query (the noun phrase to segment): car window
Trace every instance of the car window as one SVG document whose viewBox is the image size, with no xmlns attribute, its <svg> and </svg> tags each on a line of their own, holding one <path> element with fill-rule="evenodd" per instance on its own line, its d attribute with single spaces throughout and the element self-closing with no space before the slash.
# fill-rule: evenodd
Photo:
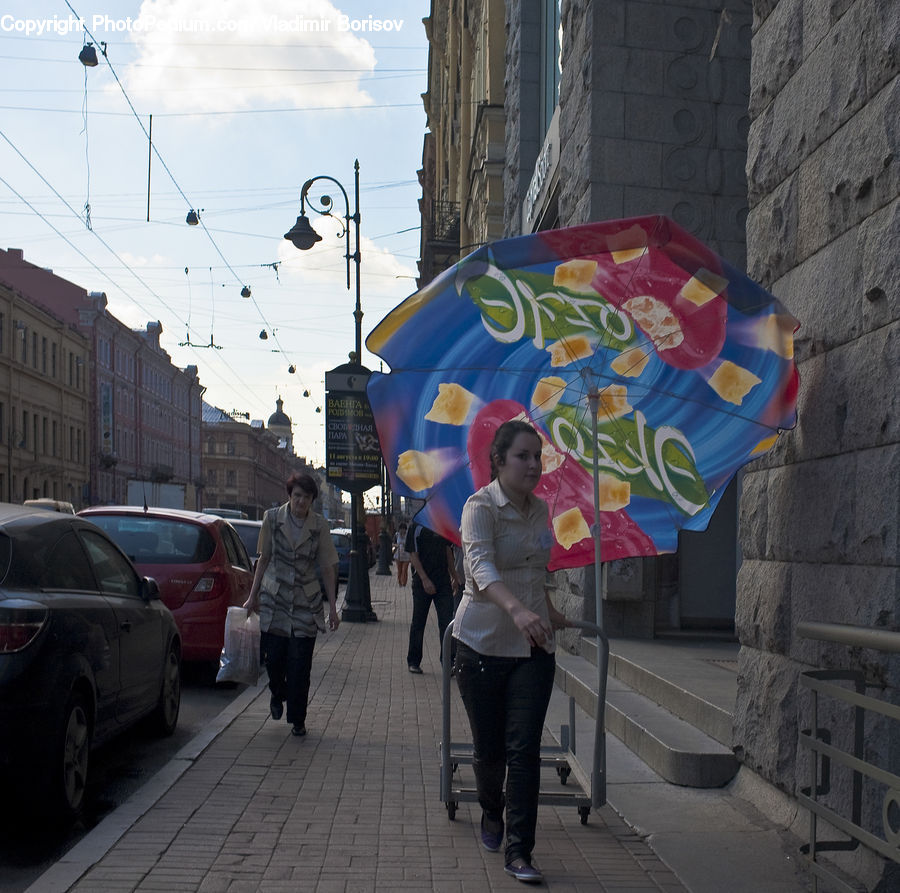
<svg viewBox="0 0 900 893">
<path fill-rule="evenodd" d="M 226 524 L 221 527 L 220 529 L 228 558 L 230 564 L 248 570 L 250 569 L 250 561 L 243 543 L 232 528 Z"/>
<path fill-rule="evenodd" d="M 97 591 L 97 582 L 87 556 L 74 530 L 68 530 L 46 554 L 37 583 L 41 589 L 50 589 L 89 591 Z"/>
<path fill-rule="evenodd" d="M 215 550 L 216 542 L 207 528 L 202 525 L 177 520 L 142 516 L 100 515 L 90 514 L 89 520 L 101 527 L 134 562 L 140 564 L 188 564 L 209 562 Z"/>
<path fill-rule="evenodd" d="M 62 539 L 73 530 L 68 524 L 54 522 L 15 529 L 10 537 L 3 537 L 9 550 L 9 560 L 8 569 L 2 581 L 6 587 L 21 589 L 38 589 L 44 586 L 44 574 L 55 565 L 53 556 Z M 92 581 L 87 589 L 95 589 L 97 584 Z"/>
<path fill-rule="evenodd" d="M 101 591 L 118 595 L 140 596 L 140 584 L 139 579 L 133 567 L 106 539 L 93 531 L 83 529 L 82 537 L 96 575 Z"/>
<path fill-rule="evenodd" d="M 232 523 L 232 527 L 237 533 L 244 545 L 248 553 L 251 557 L 259 555 L 258 545 L 260 530 L 260 525 L 241 524 L 237 525 Z"/>
<path fill-rule="evenodd" d="M 0 536 L 0 581 L 4 581 L 9 570 L 12 551 L 10 537 L 3 532 Z"/>
</svg>

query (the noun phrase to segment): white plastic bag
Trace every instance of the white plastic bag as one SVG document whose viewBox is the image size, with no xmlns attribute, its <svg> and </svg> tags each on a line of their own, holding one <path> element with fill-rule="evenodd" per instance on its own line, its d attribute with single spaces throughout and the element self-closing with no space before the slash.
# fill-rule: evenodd
<svg viewBox="0 0 900 893">
<path fill-rule="evenodd" d="M 215 682 L 232 682 L 253 685 L 257 685 L 259 673 L 260 638 L 259 615 L 242 607 L 231 606 L 227 611 L 224 635 L 224 645 L 220 660 L 220 667 Z"/>
</svg>

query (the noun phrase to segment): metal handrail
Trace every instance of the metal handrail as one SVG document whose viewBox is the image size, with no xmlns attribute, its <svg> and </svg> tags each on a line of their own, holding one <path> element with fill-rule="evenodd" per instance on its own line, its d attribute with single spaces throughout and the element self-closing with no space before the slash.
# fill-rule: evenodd
<svg viewBox="0 0 900 893">
<path fill-rule="evenodd" d="M 854 647 L 868 648 L 889 653 L 900 653 L 900 632 L 845 624 L 805 621 L 798 624 L 797 631 L 801 637 L 822 641 L 827 641 Z"/>
<path fill-rule="evenodd" d="M 865 712 L 900 722 L 900 706 L 865 694 L 867 683 L 862 671 L 849 670 L 811 670 L 800 674 L 800 684 L 812 694 L 810 728 L 799 731 L 799 744 L 811 752 L 810 785 L 799 792 L 797 799 L 808 808 L 810 816 L 810 842 L 803 847 L 813 879 L 813 892 L 817 891 L 820 877 L 838 890 L 855 893 L 855 889 L 817 859 L 819 852 L 852 851 L 861 843 L 894 862 L 900 862 L 900 775 L 868 762 L 865 751 Z M 806 621 L 798 625 L 797 633 L 804 638 L 890 653 L 900 653 L 900 632 L 841 624 Z M 819 696 L 848 704 L 852 709 L 852 752 L 835 745 L 832 730 L 819 727 Z M 883 807 L 883 839 L 862 826 L 863 779 L 868 779 L 885 788 Z M 832 763 L 852 771 L 852 794 L 850 818 L 818 799 L 830 792 Z M 820 817 L 847 836 L 846 840 L 819 840 L 817 822 Z M 836 683 L 853 683 L 851 688 Z"/>
</svg>

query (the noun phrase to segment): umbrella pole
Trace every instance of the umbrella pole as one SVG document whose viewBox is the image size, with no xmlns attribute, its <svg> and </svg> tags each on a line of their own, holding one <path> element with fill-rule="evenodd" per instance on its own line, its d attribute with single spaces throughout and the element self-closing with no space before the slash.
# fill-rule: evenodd
<svg viewBox="0 0 900 893">
<path fill-rule="evenodd" d="M 598 697 L 595 713 L 595 744 L 592 763 L 591 790 L 592 808 L 597 809 L 606 803 L 605 709 L 609 655 L 609 642 L 604 630 L 603 617 L 603 604 L 607 586 L 606 569 L 601 560 L 601 540 L 599 482 L 599 451 L 598 418 L 600 391 L 593 381 L 588 390 L 588 399 L 592 420 L 593 457 L 592 461 L 593 483 L 594 519 L 592 530 L 594 546 L 595 610 L 597 632 L 596 636 L 597 658 L 597 687 Z"/>
<path fill-rule="evenodd" d="M 598 428 L 598 413 L 600 393 L 595 384 L 591 384 L 588 394 L 588 399 L 592 422 L 592 446 L 594 523 L 592 527 L 592 533 L 594 545 L 595 622 L 597 626 L 603 629 L 603 602 L 606 586 L 605 571 L 601 559 L 601 535 L 599 506 L 600 502 L 599 491 Z"/>
</svg>

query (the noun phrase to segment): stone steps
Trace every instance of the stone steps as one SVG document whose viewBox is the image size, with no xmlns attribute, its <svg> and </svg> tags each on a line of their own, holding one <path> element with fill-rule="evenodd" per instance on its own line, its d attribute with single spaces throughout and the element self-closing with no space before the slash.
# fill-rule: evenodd
<svg viewBox="0 0 900 893">
<path fill-rule="evenodd" d="M 727 710 L 661 674 L 616 650 L 615 641 L 611 650 L 605 719 L 606 728 L 663 778 L 675 784 L 701 788 L 722 786 L 733 778 L 740 766 L 730 747 L 732 717 Z M 582 640 L 581 645 L 588 657 L 572 655 L 561 650 L 557 652 L 557 686 L 575 698 L 576 702 L 590 717 L 596 715 L 598 681 L 596 665 L 587 658 L 596 656 L 596 648 L 590 640 Z M 685 670 L 702 674 L 706 663 Z M 703 689 L 703 679 L 699 679 L 694 687 Z"/>
</svg>

